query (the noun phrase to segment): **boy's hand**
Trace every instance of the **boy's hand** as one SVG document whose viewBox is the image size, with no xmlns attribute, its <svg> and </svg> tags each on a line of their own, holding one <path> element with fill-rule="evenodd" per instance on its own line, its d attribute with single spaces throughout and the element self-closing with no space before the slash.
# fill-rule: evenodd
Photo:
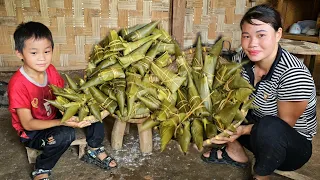
<svg viewBox="0 0 320 180">
<path fill-rule="evenodd" d="M 86 127 L 91 125 L 92 124 L 88 121 L 83 121 L 79 122 L 75 120 L 77 119 L 75 117 L 71 117 L 71 118 L 63 123 L 63 125 L 75 128 L 81 128 Z"/>
</svg>

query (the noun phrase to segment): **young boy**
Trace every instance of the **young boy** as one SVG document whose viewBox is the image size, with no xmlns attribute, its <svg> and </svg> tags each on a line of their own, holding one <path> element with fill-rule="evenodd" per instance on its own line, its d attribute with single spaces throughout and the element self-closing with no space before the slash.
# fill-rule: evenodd
<svg viewBox="0 0 320 180">
<path fill-rule="evenodd" d="M 38 156 L 35 165 L 35 169 L 32 173 L 32 178 L 47 180 L 53 168 L 61 156 L 68 148 L 75 138 L 75 132 L 73 128 L 81 128 L 86 127 L 86 139 L 88 144 L 87 153 L 83 159 L 86 161 L 107 169 L 114 167 L 117 165 L 114 159 L 107 155 L 102 144 L 104 136 L 104 130 L 103 123 L 97 123 L 91 124 L 88 121 L 76 122 L 73 117 L 62 124 L 58 118 L 58 110 L 45 101 L 45 99 L 56 99 L 48 85 L 52 84 L 60 87 L 64 87 L 64 81 L 55 68 L 51 63 L 54 45 L 51 31 L 43 24 L 36 22 L 29 22 L 27 23 L 21 23 L 17 28 L 14 35 L 16 54 L 23 62 L 23 66 L 14 74 L 10 80 L 8 87 L 9 105 L 9 110 L 12 116 L 12 124 L 20 137 L 21 142 L 26 146 L 32 148 L 42 150 L 42 154 Z"/>
</svg>

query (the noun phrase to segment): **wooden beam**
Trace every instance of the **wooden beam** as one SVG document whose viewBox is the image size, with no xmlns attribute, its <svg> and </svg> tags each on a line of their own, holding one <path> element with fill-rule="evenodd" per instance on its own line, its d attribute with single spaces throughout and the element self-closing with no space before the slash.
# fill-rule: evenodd
<svg viewBox="0 0 320 180">
<path fill-rule="evenodd" d="M 293 180 L 310 180 L 313 179 L 309 177 L 302 174 L 300 174 L 294 171 L 285 171 L 275 170 L 274 173 L 278 174 L 285 177 L 289 178 Z"/>
<path fill-rule="evenodd" d="M 171 17 L 172 21 L 171 26 L 171 34 L 173 38 L 177 41 L 181 48 L 182 46 L 183 48 L 184 40 L 184 26 L 185 12 L 186 0 L 172 0 L 171 9 Z"/>
</svg>

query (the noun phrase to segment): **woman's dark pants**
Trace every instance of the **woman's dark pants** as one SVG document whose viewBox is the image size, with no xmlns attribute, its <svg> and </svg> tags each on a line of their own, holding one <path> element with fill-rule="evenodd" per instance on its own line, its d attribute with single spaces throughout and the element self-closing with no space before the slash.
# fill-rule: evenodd
<svg viewBox="0 0 320 180">
<path fill-rule="evenodd" d="M 255 122 L 250 135 L 241 136 L 238 140 L 244 146 L 251 151 L 255 155 L 256 161 L 254 168 L 254 172 L 258 175 L 262 176 L 266 176 L 272 174 L 274 170 L 290 171 L 298 169 L 302 167 L 310 158 L 312 154 L 312 143 L 290 126 L 284 121 L 277 117 L 271 116 L 266 116 Z"/>
</svg>

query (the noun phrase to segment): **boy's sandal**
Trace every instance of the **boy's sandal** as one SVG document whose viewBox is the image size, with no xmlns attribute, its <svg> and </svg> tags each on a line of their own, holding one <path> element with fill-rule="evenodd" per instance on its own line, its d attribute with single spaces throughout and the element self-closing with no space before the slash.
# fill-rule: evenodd
<svg viewBox="0 0 320 180">
<path fill-rule="evenodd" d="M 216 148 L 212 148 L 210 152 L 209 158 L 202 155 L 201 158 L 204 162 L 208 163 L 223 164 L 227 164 L 231 165 L 235 167 L 245 168 L 249 165 L 247 161 L 247 163 L 243 163 L 235 161 L 234 160 L 230 158 L 225 149 L 226 148 L 220 148 L 222 149 Z M 221 150 L 222 152 L 222 158 L 220 159 L 218 158 L 217 153 L 218 150 Z"/>
<path fill-rule="evenodd" d="M 100 167 L 101 168 L 109 170 L 109 169 L 117 167 L 118 166 L 112 167 L 111 168 L 110 163 L 115 159 L 112 157 L 107 155 L 107 157 L 105 159 L 101 160 L 98 158 L 98 155 L 104 152 L 106 152 L 103 146 L 95 150 L 93 150 L 89 148 L 87 148 L 87 152 L 86 152 L 81 159 L 82 160 L 89 163 L 94 164 Z"/>
<path fill-rule="evenodd" d="M 51 170 L 37 169 L 35 170 L 31 173 L 31 176 L 32 180 L 37 176 L 41 174 L 48 174 L 49 177 L 51 174 Z M 42 179 L 38 179 L 41 180 L 49 180 L 49 178 L 40 178 Z"/>
</svg>

